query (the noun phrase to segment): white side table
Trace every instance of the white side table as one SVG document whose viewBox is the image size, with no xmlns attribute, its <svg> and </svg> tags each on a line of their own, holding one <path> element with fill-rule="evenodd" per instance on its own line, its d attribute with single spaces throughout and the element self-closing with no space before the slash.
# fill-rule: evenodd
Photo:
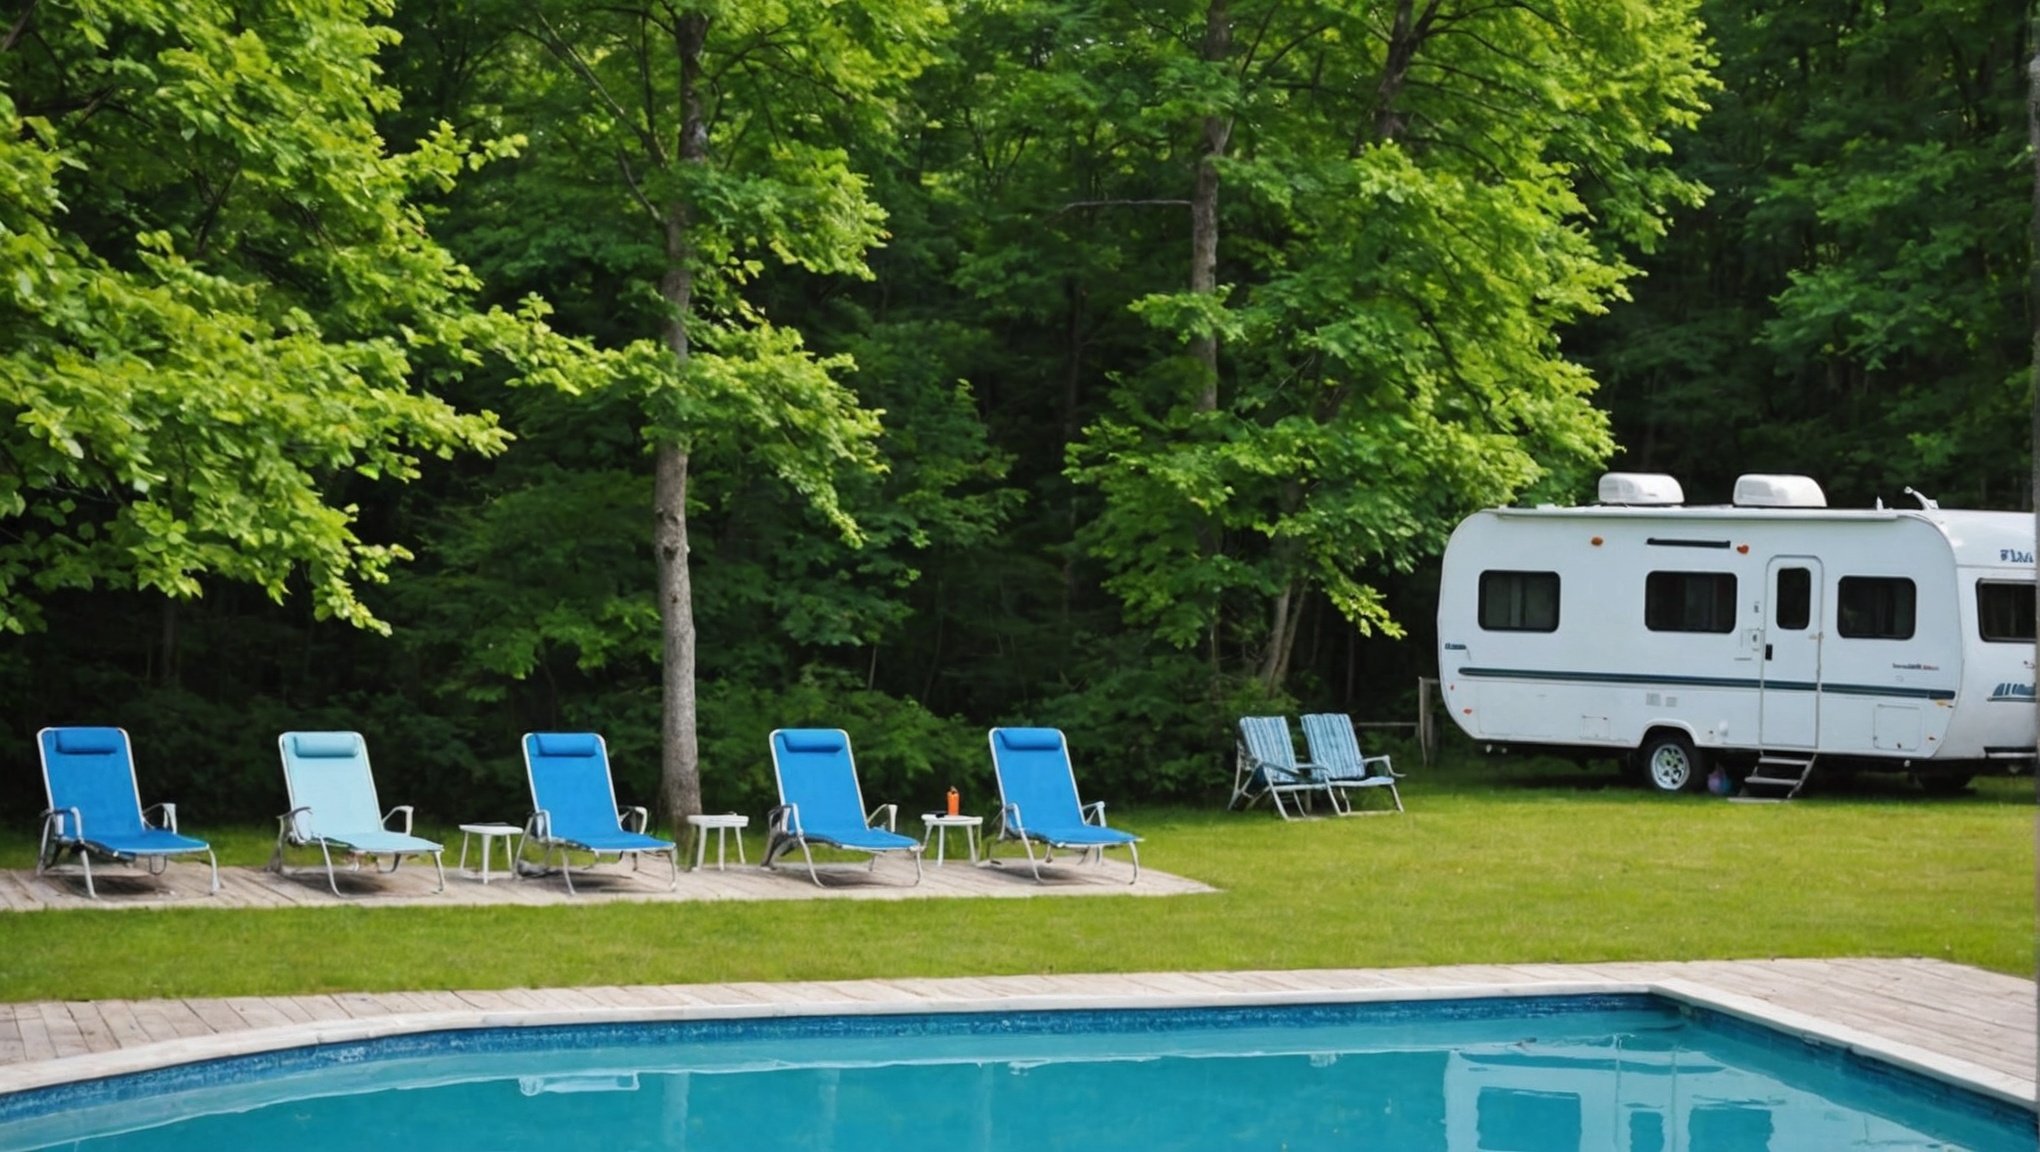
<svg viewBox="0 0 2040 1152">
<path fill-rule="evenodd" d="M 479 876 L 481 882 L 486 885 L 490 879 L 489 863 L 494 840 L 503 839 L 506 870 L 514 879 L 516 874 L 512 838 L 520 835 L 524 829 L 512 825 L 496 823 L 470 823 L 460 825 L 459 829 L 463 834 L 459 871 L 466 873 L 466 862 L 470 837 L 479 836 L 481 841 L 481 866 Z"/>
<path fill-rule="evenodd" d="M 983 821 L 982 816 L 968 815 L 949 815 L 938 813 L 924 813 L 921 818 L 924 825 L 923 856 L 930 836 L 935 839 L 937 850 L 935 863 L 938 867 L 943 863 L 946 845 L 946 832 L 953 828 L 965 831 L 969 860 L 974 864 L 978 862 L 978 831 Z"/>
<path fill-rule="evenodd" d="M 717 834 L 718 850 L 717 870 L 723 870 L 725 861 L 725 849 L 728 833 L 733 830 L 739 831 L 736 841 L 740 864 L 747 863 L 741 830 L 748 826 L 749 816 L 734 813 L 690 815 L 685 819 L 696 842 L 692 870 L 700 870 L 704 863 L 707 834 L 712 830 Z"/>
</svg>

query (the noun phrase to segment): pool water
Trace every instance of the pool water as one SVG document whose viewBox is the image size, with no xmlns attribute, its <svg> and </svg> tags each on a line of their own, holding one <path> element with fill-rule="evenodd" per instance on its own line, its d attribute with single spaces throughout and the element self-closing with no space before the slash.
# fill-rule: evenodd
<svg viewBox="0 0 2040 1152">
<path fill-rule="evenodd" d="M 1237 1008 L 784 1018 L 459 1031 L 296 1049 L 0 1097 L 0 1149 L 292 1150 L 435 1149 L 631 1150 L 888 1149 L 1367 1149 L 1394 1152 L 1738 1152 L 1852 1149 L 2034 1150 L 2033 1113 L 1700 1009 L 1639 995 Z"/>
</svg>

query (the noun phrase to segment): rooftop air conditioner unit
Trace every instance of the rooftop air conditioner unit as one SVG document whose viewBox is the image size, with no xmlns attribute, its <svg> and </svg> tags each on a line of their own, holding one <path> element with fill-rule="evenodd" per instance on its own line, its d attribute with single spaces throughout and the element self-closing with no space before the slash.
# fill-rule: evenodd
<svg viewBox="0 0 2040 1152">
<path fill-rule="evenodd" d="M 1674 477 L 1664 474 L 1614 472 L 1605 474 L 1600 478 L 1598 488 L 1598 502 L 1607 505 L 1654 506 L 1674 506 L 1684 503 L 1683 489 Z"/>
<path fill-rule="evenodd" d="M 1733 504 L 1742 507 L 1794 508 L 1823 508 L 1827 506 L 1822 488 L 1812 478 L 1799 475 L 1761 474 L 1746 474 L 1737 479 L 1733 492 Z"/>
</svg>

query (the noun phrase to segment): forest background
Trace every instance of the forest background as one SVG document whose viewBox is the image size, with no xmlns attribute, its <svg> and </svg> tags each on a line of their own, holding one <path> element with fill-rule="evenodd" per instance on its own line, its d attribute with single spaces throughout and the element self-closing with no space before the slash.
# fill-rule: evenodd
<svg viewBox="0 0 2040 1152">
<path fill-rule="evenodd" d="M 603 731 L 626 802 L 759 812 L 773 797 L 765 735 L 779 725 L 848 728 L 869 796 L 931 802 L 952 783 L 984 807 L 989 724 L 1065 727 L 1087 792 L 1121 800 L 1222 798 L 1237 714 L 1301 708 L 1404 721 L 1432 659 L 1437 553 L 1466 511 L 1515 500 L 1582 499 L 1603 467 L 1674 473 L 1694 501 L 1720 501 L 1742 471 L 1809 473 L 1838 505 L 1902 502 L 1908 485 L 1953 506 L 2029 508 L 2027 12 L 2009 0 L 637 0 L 598 7 L 552 0 L 16 0 L 0 17 L 0 818 L 22 825 L 43 805 L 32 736 L 44 724 L 123 724 L 133 735 L 146 795 L 180 801 L 193 824 L 281 812 L 274 735 L 290 728 L 362 730 L 386 792 L 448 821 L 523 812 L 520 732 Z"/>
</svg>

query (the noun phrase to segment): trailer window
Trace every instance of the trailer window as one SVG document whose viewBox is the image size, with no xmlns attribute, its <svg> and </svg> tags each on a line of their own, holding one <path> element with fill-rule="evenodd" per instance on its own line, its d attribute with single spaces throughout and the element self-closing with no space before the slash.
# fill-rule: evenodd
<svg viewBox="0 0 2040 1152">
<path fill-rule="evenodd" d="M 1838 583 L 1837 606 L 1837 629 L 1842 637 L 1899 640 L 1911 639 L 1915 631 L 1916 605 L 1916 588 L 1912 579 L 1887 577 L 1842 577 Z"/>
<path fill-rule="evenodd" d="M 2035 585 L 2029 582 L 1979 581 L 1976 586 L 1977 612 L 1981 638 L 1988 642 L 2034 643 L 2036 636 Z"/>
<path fill-rule="evenodd" d="M 1645 623 L 1651 631 L 1718 633 L 1732 632 L 1735 626 L 1736 578 L 1731 573 L 1658 571 L 1649 573 L 1646 580 Z"/>
<path fill-rule="evenodd" d="M 1481 628 L 1490 631 L 1553 632 L 1557 630 L 1559 614 L 1559 578 L 1558 573 L 1496 570 L 1481 573 L 1479 589 L 1479 617 Z"/>
<path fill-rule="evenodd" d="M 1802 567 L 1778 568 L 1776 578 L 1775 618 L 1778 629 L 1797 631 L 1808 627 L 1811 614 L 1811 570 Z"/>
</svg>

